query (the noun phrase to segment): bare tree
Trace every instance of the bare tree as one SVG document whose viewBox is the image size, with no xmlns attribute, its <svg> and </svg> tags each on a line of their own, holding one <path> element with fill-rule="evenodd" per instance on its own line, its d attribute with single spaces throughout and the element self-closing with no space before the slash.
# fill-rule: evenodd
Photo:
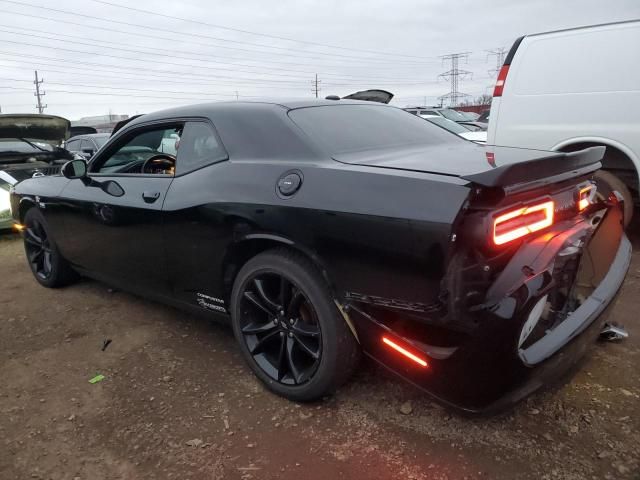
<svg viewBox="0 0 640 480">
<path fill-rule="evenodd" d="M 475 105 L 491 105 L 492 101 L 492 96 L 488 94 L 482 94 L 475 99 Z"/>
</svg>

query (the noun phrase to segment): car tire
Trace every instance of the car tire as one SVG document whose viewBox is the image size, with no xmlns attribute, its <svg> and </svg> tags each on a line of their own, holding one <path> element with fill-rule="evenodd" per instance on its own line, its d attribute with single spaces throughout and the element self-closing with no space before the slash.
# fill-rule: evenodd
<svg viewBox="0 0 640 480">
<path fill-rule="evenodd" d="M 312 401 L 331 393 L 347 380 L 356 368 L 360 357 L 360 348 L 346 321 L 336 307 L 328 285 L 316 267 L 304 255 L 285 249 L 277 249 L 262 253 L 252 258 L 241 268 L 235 280 L 231 298 L 231 314 L 234 333 L 245 359 L 258 378 L 273 392 L 294 401 Z M 318 354 L 317 360 L 312 353 Z"/>
<path fill-rule="evenodd" d="M 66 285 L 77 279 L 77 274 L 61 254 L 52 236 L 51 231 L 42 213 L 37 208 L 30 208 L 25 215 L 23 221 L 25 227 L 23 234 L 25 252 L 29 266 L 36 280 L 42 285 L 49 288 L 54 288 Z"/>
<path fill-rule="evenodd" d="M 630 190 L 620 178 L 610 172 L 604 170 L 600 170 L 595 173 L 594 177 L 597 187 L 597 194 L 602 198 L 607 198 L 614 190 L 619 192 L 622 196 L 624 200 L 624 227 L 626 228 L 630 223 L 634 213 L 634 200 Z"/>
</svg>

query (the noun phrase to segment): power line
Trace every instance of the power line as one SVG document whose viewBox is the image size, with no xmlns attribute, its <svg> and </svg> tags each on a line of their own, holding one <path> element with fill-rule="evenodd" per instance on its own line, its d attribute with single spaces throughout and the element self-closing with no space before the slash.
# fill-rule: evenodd
<svg viewBox="0 0 640 480">
<path fill-rule="evenodd" d="M 308 89 L 301 82 L 294 80 L 278 80 L 270 79 L 258 80 L 216 75 L 193 75 L 175 71 L 163 71 L 146 69 L 140 74 L 132 73 L 130 68 L 113 65 L 104 65 L 96 63 L 71 61 L 54 57 L 46 57 L 31 55 L 27 58 L 31 64 L 43 67 L 50 73 L 61 73 L 66 75 L 90 77 L 103 79 L 109 76 L 115 76 L 121 80 L 150 80 L 156 83 L 162 83 L 199 86 L 224 85 L 235 87 L 242 85 L 255 88 L 267 88 L 271 89 L 281 87 L 289 89 Z M 24 54 L 7 53 L 0 51 L 0 56 L 11 56 L 18 57 L 22 60 L 0 59 L 0 61 L 8 62 L 23 63 Z M 41 61 L 42 58 L 51 60 L 64 62 L 64 70 L 57 70 L 49 68 L 58 64 Z M 358 87 L 363 83 L 328 82 L 327 84 L 333 86 L 345 86 Z M 423 83 L 414 83 L 394 82 L 394 85 L 401 86 L 423 85 Z M 91 72 L 101 73 L 99 76 L 88 73 L 86 66 L 91 66 Z M 17 70 L 27 70 L 26 67 L 7 67 Z M 72 70 L 81 70 L 78 73 Z"/>
<path fill-rule="evenodd" d="M 1 42 L 64 51 L 83 54 L 104 56 L 112 58 L 136 61 L 141 61 L 137 58 L 111 54 L 110 53 L 94 52 L 83 50 L 78 50 L 31 43 L 4 39 Z M 216 67 L 172 62 L 164 60 L 164 64 L 182 67 L 198 68 L 208 70 L 219 70 L 254 74 L 259 73 L 265 75 L 294 78 L 299 78 L 301 76 L 284 73 L 273 73 L 270 71 L 263 72 L 251 70 L 241 70 L 234 68 Z M 137 50 L 111 47 L 111 50 L 117 50 L 140 54 L 158 56 L 165 58 L 175 58 L 174 55 L 152 52 L 148 52 Z M 362 77 L 344 74 L 341 78 L 338 73 L 325 73 L 325 75 L 338 75 L 335 79 L 350 80 L 352 81 Z M 10 32 L 0 29 L 0 32 L 36 37 L 46 39 L 51 39 L 51 37 Z M 400 79 L 386 78 L 363 78 L 364 81 L 395 81 Z M 79 44 L 100 48 L 100 45 L 96 45 L 59 39 L 54 40 L 68 43 Z M 303 74 L 309 74 L 314 72 L 295 70 L 289 70 L 287 71 Z M 251 68 L 261 68 L 254 66 L 248 66 Z M 215 63 L 229 63 L 227 62 L 214 62 Z M 278 69 L 286 71 L 288 69 Z"/>
<path fill-rule="evenodd" d="M 449 100 L 450 106 L 455 106 L 459 104 L 459 99 L 469 95 L 459 91 L 459 78 L 466 78 L 473 73 L 466 70 L 460 70 L 458 65 L 460 60 L 466 60 L 471 52 L 463 52 L 461 53 L 454 53 L 441 56 L 442 60 L 451 62 L 451 69 L 439 75 L 440 78 L 450 81 L 450 92 L 439 97 L 440 101 Z"/>
<path fill-rule="evenodd" d="M 194 95 L 213 95 L 234 97 L 238 94 L 215 93 L 191 92 L 147 89 L 123 87 L 104 86 L 88 84 L 48 81 L 48 85 L 75 86 L 93 88 L 98 88 L 123 91 L 121 90 L 126 90 L 140 92 L 162 93 Z M 0 80 L 5 80 L 17 82 L 24 82 L 29 80 L 14 79 L 14 78 L 0 77 Z"/>
<path fill-rule="evenodd" d="M 162 14 L 157 12 L 127 6 L 103 0 L 91 0 L 91 1 L 145 14 L 146 15 L 152 15 L 164 18 L 168 18 L 174 21 L 178 20 L 191 23 L 220 29 L 240 33 L 292 42 L 335 49 L 365 53 L 371 53 L 379 55 L 384 55 L 396 57 L 400 56 L 405 57 L 422 59 L 425 57 L 388 52 L 382 52 L 375 50 L 368 50 L 342 46 L 320 43 L 261 33 L 235 28 L 228 27 L 216 24 L 185 18 Z"/>
<path fill-rule="evenodd" d="M 167 70 L 158 70 L 149 68 L 144 66 L 144 74 L 137 74 L 143 78 L 152 77 L 164 78 L 168 77 L 172 79 L 179 78 L 185 78 L 208 81 L 207 85 L 211 84 L 213 79 L 225 79 L 234 81 L 234 85 L 242 83 L 246 84 L 279 85 L 292 84 L 299 85 L 304 81 L 294 76 L 292 80 L 263 78 L 261 79 L 238 77 L 226 75 L 214 74 L 185 73 L 185 71 Z M 51 66 L 51 63 L 39 61 L 34 61 L 34 59 L 43 59 L 64 62 L 64 68 L 71 68 L 66 64 L 85 65 L 100 68 L 94 71 L 104 71 L 114 73 L 113 70 L 103 70 L 104 68 L 121 70 L 125 72 L 114 72 L 122 75 L 137 75 L 131 72 L 131 67 L 118 65 L 73 61 L 61 58 L 35 55 L 26 55 L 22 53 L 0 51 L 0 56 L 12 56 L 24 59 L 26 56 L 30 62 Z M 351 85 L 358 86 L 362 85 L 363 81 L 352 80 L 342 81 L 338 79 L 331 85 L 338 85 L 347 86 Z M 421 85 L 428 82 L 385 81 L 380 83 L 391 85 Z M 125 59 L 129 57 L 119 57 Z M 55 47 L 48 47 L 55 49 Z"/>
<path fill-rule="evenodd" d="M 41 80 L 38 79 L 38 73 L 36 69 L 35 74 L 35 78 L 34 82 L 36 91 L 33 95 L 37 97 L 37 103 L 36 107 L 38 110 L 39 114 L 42 114 L 44 109 L 48 107 L 46 104 L 42 105 L 41 97 L 45 96 L 46 93 L 40 91 L 40 86 L 44 81 L 43 79 Z"/>
<path fill-rule="evenodd" d="M 158 27 L 153 27 L 145 25 L 94 16 L 71 11 L 41 6 L 15 0 L 0 0 L 2 2 L 43 10 L 95 20 L 101 22 L 105 22 L 133 27 L 140 29 L 144 29 L 156 31 Z M 162 30 L 169 33 L 190 37 L 196 37 L 236 44 L 240 44 L 269 49 L 273 49 L 281 51 L 287 51 L 300 52 L 308 56 L 310 52 L 306 50 L 282 47 L 272 45 L 260 44 L 211 36 L 190 31 L 186 33 L 168 29 L 163 27 Z M 332 53 L 322 52 L 311 52 L 312 54 L 317 55 L 329 56 L 333 58 L 338 57 L 362 60 L 362 56 L 346 55 L 333 52 Z M 429 57 L 418 57 L 408 56 L 413 58 L 420 59 L 424 62 Z M 371 51 L 369 53 L 381 55 L 382 52 Z M 395 57 L 404 55 L 393 55 Z M 168 17 L 174 20 L 174 17 Z M 81 26 L 88 27 L 85 24 Z"/>
<path fill-rule="evenodd" d="M 85 36 L 70 35 L 38 28 L 37 33 L 28 33 L 23 29 L 18 29 L 9 25 L 0 24 L 4 29 L 0 29 L 1 32 L 30 37 L 40 38 L 74 44 L 103 48 L 105 44 L 129 47 L 143 48 L 151 50 L 146 52 L 134 51 L 136 53 L 145 53 L 151 55 L 159 55 L 156 51 L 158 47 L 149 47 L 133 44 L 130 42 L 116 42 L 93 38 Z M 237 60 L 237 57 L 221 56 L 217 54 L 212 58 L 211 54 L 196 53 L 183 50 L 178 50 L 162 49 L 162 56 L 167 56 L 176 57 L 193 60 L 198 60 L 204 58 L 211 62 L 255 68 L 263 68 L 263 65 L 250 65 L 234 62 L 229 62 L 219 61 L 218 59 L 226 59 Z M 244 61 L 262 63 L 268 65 L 277 64 L 299 66 L 312 66 L 306 63 L 286 62 L 268 60 L 268 61 L 263 60 L 245 59 Z M 322 67 L 335 68 L 344 68 L 345 65 L 321 65 Z M 355 65 L 351 63 L 345 66 L 351 67 L 361 67 L 370 69 L 370 66 L 362 65 Z M 299 70 L 295 70 L 278 68 L 287 71 L 299 72 Z M 132 51 L 131 49 L 114 48 L 117 50 Z M 423 68 L 419 65 L 412 65 L 411 68 Z M 57 37 L 66 37 L 74 40 L 66 40 Z M 42 34 L 50 34 L 55 36 L 48 36 Z M 88 40 L 95 43 L 87 43 Z M 315 62 L 313 66 L 319 66 Z M 168 40 L 162 37 L 155 37 Z M 5 30 L 7 28 L 13 30 Z"/>
</svg>

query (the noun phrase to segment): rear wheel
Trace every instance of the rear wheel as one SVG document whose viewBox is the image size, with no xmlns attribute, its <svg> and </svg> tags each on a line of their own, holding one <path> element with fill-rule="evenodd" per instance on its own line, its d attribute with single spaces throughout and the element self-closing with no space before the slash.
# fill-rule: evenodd
<svg viewBox="0 0 640 480">
<path fill-rule="evenodd" d="M 68 263 L 62 256 L 59 251 L 44 217 L 40 211 L 35 208 L 30 208 L 24 218 L 25 228 L 23 234 L 25 251 L 28 263 L 35 278 L 41 285 L 51 288 L 62 286 L 67 284 L 74 280 L 77 276 Z"/>
<path fill-rule="evenodd" d="M 614 191 L 618 191 L 622 196 L 624 200 L 624 224 L 625 228 L 630 224 L 634 211 L 634 200 L 630 190 L 622 180 L 612 173 L 605 170 L 600 170 L 593 176 L 597 186 L 597 195 L 602 198 L 606 198 Z"/>
<path fill-rule="evenodd" d="M 231 301 L 233 328 L 245 359 L 258 377 L 269 389 L 287 398 L 298 401 L 311 401 L 332 392 L 350 376 L 356 366 L 359 356 L 359 347 L 345 321 L 337 310 L 325 281 L 317 270 L 305 257 L 286 250 L 275 250 L 260 254 L 248 261 L 239 272 L 234 284 Z"/>
</svg>

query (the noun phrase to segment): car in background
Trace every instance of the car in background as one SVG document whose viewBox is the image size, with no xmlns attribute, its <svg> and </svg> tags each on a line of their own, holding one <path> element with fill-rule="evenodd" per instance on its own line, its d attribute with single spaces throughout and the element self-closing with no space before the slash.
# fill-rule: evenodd
<svg viewBox="0 0 640 480">
<path fill-rule="evenodd" d="M 58 116 L 35 114 L 1 114 L 0 119 L 0 230 L 5 230 L 11 228 L 12 223 L 9 201 L 9 189 L 21 181 L 29 178 L 57 174 L 64 163 L 71 159 L 78 158 L 60 146 L 68 135 L 70 124 L 68 120 Z"/>
<path fill-rule="evenodd" d="M 477 130 L 472 130 L 471 128 L 447 119 L 441 116 L 433 115 L 419 115 L 420 117 L 461 137 L 467 140 L 482 144 L 486 144 L 487 135 L 487 131 Z"/>
<path fill-rule="evenodd" d="M 625 200 L 625 224 L 629 223 L 633 214 L 633 206 L 639 202 L 640 142 L 640 120 L 637 114 L 640 109 L 640 63 L 631 59 L 640 59 L 640 20 L 583 27 L 523 36 L 514 42 L 499 73 L 493 94 L 488 132 L 488 144 L 569 152 L 592 146 L 606 146 L 606 152 L 602 162 L 604 167 L 597 175 L 598 190 L 602 196 L 618 191 Z"/>
<path fill-rule="evenodd" d="M 452 121 L 460 123 L 461 122 L 472 122 L 473 119 L 464 114 L 467 112 L 460 112 L 452 108 L 432 107 L 408 107 L 403 109 L 415 115 L 424 116 L 424 115 L 433 116 L 440 116 Z"/>
<path fill-rule="evenodd" d="M 64 144 L 67 150 L 82 157 L 87 160 L 91 158 L 108 140 L 110 137 L 110 133 L 96 133 L 92 134 L 77 135 L 71 138 Z"/>
<path fill-rule="evenodd" d="M 488 124 L 490 117 L 490 109 L 483 111 L 480 115 L 476 120 L 476 122 L 484 123 Z"/>
<path fill-rule="evenodd" d="M 455 110 L 462 114 L 466 117 L 471 121 L 476 121 L 479 117 L 480 115 L 477 113 L 469 111 L 457 110 Z"/>
<path fill-rule="evenodd" d="M 352 100 L 358 100 L 376 102 L 386 104 L 390 103 L 394 96 L 394 94 L 388 91 L 379 89 L 368 89 L 370 90 L 359 91 L 346 96 L 342 97 L 343 99 Z M 338 99 L 335 97 L 326 97 L 332 100 Z"/>
</svg>

